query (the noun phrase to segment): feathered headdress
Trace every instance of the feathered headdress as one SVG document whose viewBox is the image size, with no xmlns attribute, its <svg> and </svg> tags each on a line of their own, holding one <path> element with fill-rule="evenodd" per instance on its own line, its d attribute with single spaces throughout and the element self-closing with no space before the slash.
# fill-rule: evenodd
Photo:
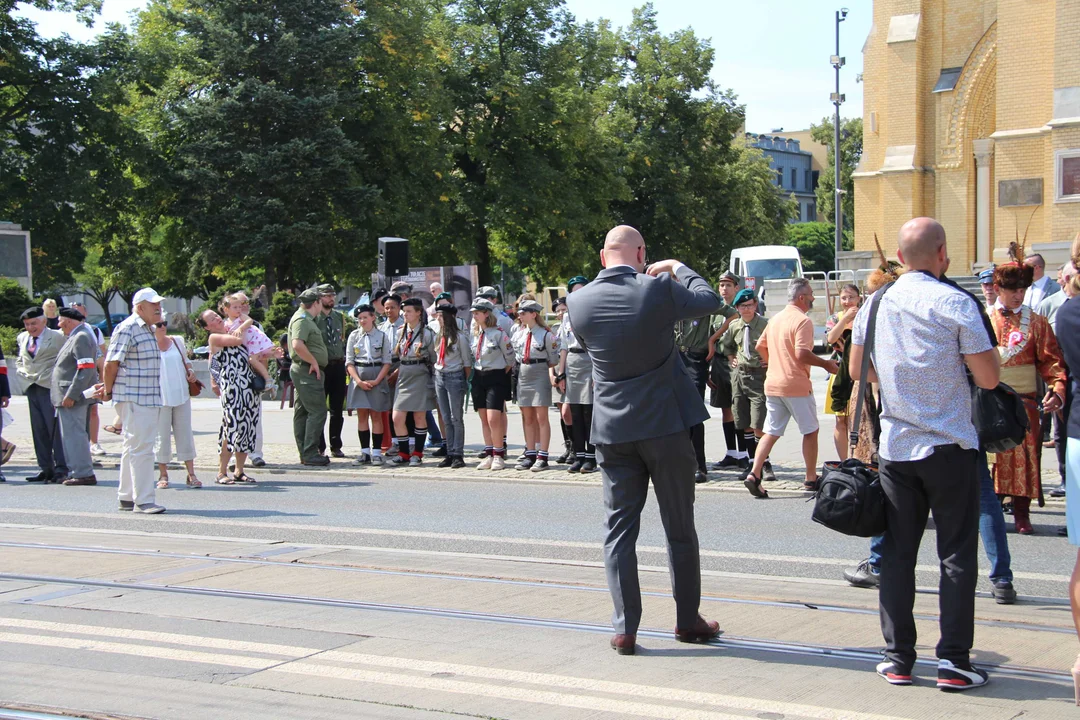
<svg viewBox="0 0 1080 720">
<path fill-rule="evenodd" d="M 871 293 L 875 292 L 883 286 L 896 280 L 903 271 L 902 266 L 898 262 L 888 260 L 875 232 L 873 236 L 876 249 L 881 262 L 879 266 L 867 279 L 867 290 Z"/>
<path fill-rule="evenodd" d="M 1002 288 L 1010 290 L 1026 289 L 1031 286 L 1034 280 L 1034 268 L 1025 264 L 1027 234 L 1035 212 L 1039 209 L 1037 207 L 1028 220 L 1023 238 L 1019 237 L 1018 222 L 1015 231 L 1015 239 L 1010 244 L 1008 250 L 1010 262 L 997 266 L 994 273 L 994 282 Z"/>
</svg>

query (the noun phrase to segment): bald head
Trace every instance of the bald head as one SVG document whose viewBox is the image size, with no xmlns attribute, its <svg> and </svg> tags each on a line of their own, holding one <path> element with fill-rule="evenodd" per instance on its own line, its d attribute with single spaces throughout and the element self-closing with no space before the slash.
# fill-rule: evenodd
<svg viewBox="0 0 1080 720">
<path fill-rule="evenodd" d="M 939 276 L 947 269 L 949 262 L 946 245 L 946 237 L 944 229 L 935 219 L 920 216 L 909 221 L 901 227 L 898 240 L 898 254 L 902 263 L 912 270 L 925 270 Z"/>
<path fill-rule="evenodd" d="M 609 231 L 605 239 L 604 247 L 601 253 L 601 262 L 604 267 L 612 267 L 620 265 L 628 265 L 633 267 L 640 273 L 644 268 L 645 244 L 642 236 L 635 228 L 625 225 L 620 225 Z"/>
</svg>

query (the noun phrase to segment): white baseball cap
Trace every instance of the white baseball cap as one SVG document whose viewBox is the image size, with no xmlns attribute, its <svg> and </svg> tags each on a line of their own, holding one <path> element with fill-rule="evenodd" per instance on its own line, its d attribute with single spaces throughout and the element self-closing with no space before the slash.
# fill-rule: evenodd
<svg viewBox="0 0 1080 720">
<path fill-rule="evenodd" d="M 132 303 L 133 307 L 143 302 L 159 303 L 165 299 L 157 294 L 156 291 L 149 287 L 140 289 L 134 296 Z"/>
</svg>

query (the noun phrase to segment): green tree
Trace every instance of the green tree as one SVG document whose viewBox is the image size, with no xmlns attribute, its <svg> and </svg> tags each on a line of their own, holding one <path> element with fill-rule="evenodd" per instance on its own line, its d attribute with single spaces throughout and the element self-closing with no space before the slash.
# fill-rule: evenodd
<svg viewBox="0 0 1080 720">
<path fill-rule="evenodd" d="M 842 154 L 841 181 L 844 193 L 842 205 L 844 229 L 848 230 L 854 227 L 854 181 L 852 176 L 860 161 L 863 148 L 863 129 L 862 118 L 841 120 L 841 150 Z M 813 140 L 828 147 L 827 167 L 821 173 L 816 191 L 817 211 L 835 225 L 834 199 L 835 184 L 834 125 L 831 118 L 823 118 L 821 125 L 811 125 L 811 136 Z"/>
<path fill-rule="evenodd" d="M 821 222 L 788 224 L 785 244 L 796 247 L 799 251 L 804 271 L 830 272 L 835 269 L 835 224 Z M 844 231 L 842 245 L 844 250 L 853 250 L 853 239 L 849 231 Z"/>
<path fill-rule="evenodd" d="M 20 316 L 25 310 L 33 304 L 32 300 L 22 285 L 13 279 L 0 277 L 0 326 L 8 326 L 22 328 Z"/>
</svg>

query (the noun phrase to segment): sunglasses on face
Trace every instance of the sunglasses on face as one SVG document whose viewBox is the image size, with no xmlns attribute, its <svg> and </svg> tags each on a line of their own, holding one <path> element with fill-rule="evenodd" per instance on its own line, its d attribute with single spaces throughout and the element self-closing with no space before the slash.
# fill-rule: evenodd
<svg viewBox="0 0 1080 720">
<path fill-rule="evenodd" d="M 163 321 L 161 322 L 156 323 L 152 326 L 155 328 L 166 328 L 167 326 L 167 322 Z"/>
</svg>

